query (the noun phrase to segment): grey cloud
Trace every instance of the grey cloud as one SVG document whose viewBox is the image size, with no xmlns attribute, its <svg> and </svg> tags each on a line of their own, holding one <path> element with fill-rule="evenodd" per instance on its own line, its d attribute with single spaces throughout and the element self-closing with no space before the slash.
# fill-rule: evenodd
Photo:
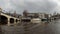
<svg viewBox="0 0 60 34">
<path fill-rule="evenodd" d="M 15 4 L 12 0 L 11 3 L 11 5 L 14 6 L 14 10 L 19 11 L 16 13 L 22 14 L 22 13 L 24 9 L 24 4 L 22 0 L 22 4 L 20 0 L 19 2 L 16 0 L 16 2 Z"/>
<path fill-rule="evenodd" d="M 25 7 L 28 11 L 33 12 L 31 11 L 36 12 L 41 12 L 42 11 L 43 12 L 52 13 L 55 8 L 57 5 L 55 2 L 46 0 L 43 0 L 43 1 L 31 2 L 25 1 L 25 5 L 26 5 Z"/>
<path fill-rule="evenodd" d="M 11 7 L 13 8 L 9 8 L 9 7 L 4 10 L 10 11 L 9 10 L 12 12 L 17 11 L 18 14 L 22 14 L 23 10 L 24 10 L 24 6 L 23 1 L 17 0 L 10 0 L 9 3 L 10 3 L 10 7 Z"/>
<path fill-rule="evenodd" d="M 28 11 L 30 11 L 30 12 L 47 12 L 47 13 L 51 13 L 54 12 L 55 9 L 56 9 L 57 6 L 57 3 L 51 0 L 51 1 L 50 0 L 23 0 L 22 2 L 21 0 L 9 0 L 9 2 L 7 1 L 7 2 L 3 0 L 0 1 L 0 6 L 2 6 L 3 7 L 6 8 L 5 10 L 13 10 L 13 11 L 16 10 L 18 14 L 19 13 L 19 14 L 22 14 L 23 11 L 26 9 L 27 9 Z M 7 7 L 7 4 L 10 3 L 10 5 Z M 12 8 L 9 8 L 9 6 Z M 7 2 L 8 2 L 8 3 Z M 6 7 L 7 7 L 7 8 Z"/>
</svg>

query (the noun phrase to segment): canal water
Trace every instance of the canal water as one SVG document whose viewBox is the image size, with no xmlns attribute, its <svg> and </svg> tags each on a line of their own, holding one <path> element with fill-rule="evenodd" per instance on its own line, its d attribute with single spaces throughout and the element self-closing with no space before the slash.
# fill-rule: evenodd
<svg viewBox="0 0 60 34">
<path fill-rule="evenodd" d="M 34 23 L 26 24 L 24 26 L 24 24 L 13 26 L 1 25 L 0 30 L 0 34 L 60 34 L 60 20 L 55 20 L 55 21 L 48 23 L 38 23 L 32 24 Z"/>
</svg>

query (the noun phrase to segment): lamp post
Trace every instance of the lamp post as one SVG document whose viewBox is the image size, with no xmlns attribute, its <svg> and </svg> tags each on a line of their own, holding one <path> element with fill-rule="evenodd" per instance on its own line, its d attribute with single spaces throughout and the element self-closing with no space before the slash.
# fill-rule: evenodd
<svg viewBox="0 0 60 34">
<path fill-rule="evenodd" d="M 0 7 L 0 23 L 1 21 L 1 15 L 2 9 Z"/>
</svg>

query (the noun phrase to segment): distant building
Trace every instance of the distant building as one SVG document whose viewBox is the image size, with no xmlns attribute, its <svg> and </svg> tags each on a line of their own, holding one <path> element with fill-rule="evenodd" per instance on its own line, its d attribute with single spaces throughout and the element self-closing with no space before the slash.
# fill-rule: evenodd
<svg viewBox="0 0 60 34">
<path fill-rule="evenodd" d="M 25 17 L 34 18 L 38 18 L 39 14 L 38 16 L 38 13 L 27 13 L 27 16 Z"/>
<path fill-rule="evenodd" d="M 25 17 L 36 18 L 42 18 L 40 19 L 44 18 L 48 18 L 49 16 L 49 14 L 41 13 L 27 13 L 27 16 Z"/>
<path fill-rule="evenodd" d="M 27 10 L 24 10 L 23 15 L 25 17 L 27 17 L 28 14 L 26 13 L 28 13 Z"/>
<path fill-rule="evenodd" d="M 44 13 L 39 13 L 39 18 L 43 19 L 44 18 L 48 18 L 52 15 Z"/>
<path fill-rule="evenodd" d="M 60 14 L 57 14 L 50 17 L 53 18 L 55 21 L 55 19 L 59 19 L 60 18 Z"/>
<path fill-rule="evenodd" d="M 43 13 L 39 13 L 39 18 L 42 18 L 40 19 L 45 18 L 45 14 Z"/>
<path fill-rule="evenodd" d="M 38 13 L 27 13 L 27 17 L 34 18 L 38 18 L 39 17 Z"/>
</svg>

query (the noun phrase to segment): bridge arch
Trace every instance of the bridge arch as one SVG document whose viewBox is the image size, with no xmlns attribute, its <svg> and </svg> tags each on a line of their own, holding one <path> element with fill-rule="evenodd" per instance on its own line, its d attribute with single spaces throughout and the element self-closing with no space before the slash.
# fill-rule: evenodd
<svg viewBox="0 0 60 34">
<path fill-rule="evenodd" d="M 18 22 L 17 18 L 16 20 L 16 24 Z"/>
<path fill-rule="evenodd" d="M 14 18 L 10 18 L 10 23 L 14 23 Z"/>
<path fill-rule="evenodd" d="M 8 15 L 4 13 L 1 13 L 0 17 L 1 15 L 1 17 L 0 21 L 1 19 L 0 24 L 4 24 L 8 25 L 8 26 L 12 24 L 12 25 L 15 24 L 19 23 L 20 21 L 20 19 L 12 16 Z M 16 21 L 16 19 L 17 19 L 17 20 Z"/>
<path fill-rule="evenodd" d="M 6 16 L 2 15 L 0 15 L 1 16 L 1 20 L 0 24 L 2 25 L 6 25 L 8 22 L 8 18 Z"/>
</svg>

